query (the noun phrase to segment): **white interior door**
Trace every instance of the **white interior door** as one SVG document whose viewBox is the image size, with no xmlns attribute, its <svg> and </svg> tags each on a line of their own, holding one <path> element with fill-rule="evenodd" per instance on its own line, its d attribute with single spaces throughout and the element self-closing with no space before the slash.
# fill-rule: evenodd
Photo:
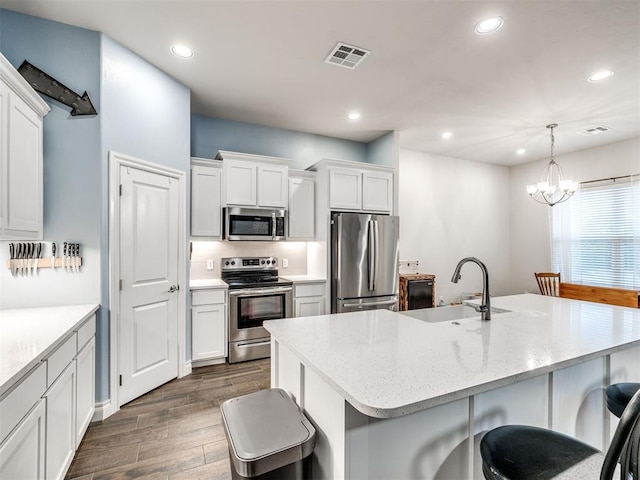
<svg viewBox="0 0 640 480">
<path fill-rule="evenodd" d="M 126 166 L 120 166 L 121 191 L 120 202 L 120 271 L 121 283 L 120 298 L 119 351 L 118 360 L 120 375 L 119 405 L 124 404 L 139 396 L 176 377 L 178 373 L 178 303 L 179 227 L 179 189 L 177 180 L 168 176 Z"/>
</svg>

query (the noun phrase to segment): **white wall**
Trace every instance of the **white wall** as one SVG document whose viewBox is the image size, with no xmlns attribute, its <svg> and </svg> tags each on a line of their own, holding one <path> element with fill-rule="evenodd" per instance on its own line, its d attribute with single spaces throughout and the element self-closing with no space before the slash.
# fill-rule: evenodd
<svg viewBox="0 0 640 480">
<path fill-rule="evenodd" d="M 537 182 L 544 166 L 548 159 L 545 159 L 510 168 L 510 223 L 511 283 L 507 293 L 520 293 L 524 291 L 538 292 L 534 276 L 535 271 L 551 271 L 551 246 L 549 232 L 549 219 L 550 207 L 538 204 L 529 198 L 526 192 L 526 185 Z M 586 181 L 640 173 L 640 138 L 573 153 L 557 156 L 556 160 L 562 167 L 565 177 L 578 181 Z"/>
<path fill-rule="evenodd" d="M 482 290 L 482 279 L 479 268 L 475 265 L 465 265 L 462 270 L 462 279 L 456 286 L 450 280 L 457 262 L 464 257 L 475 256 L 487 265 L 490 275 L 491 295 L 502 295 L 511 293 L 509 271 L 510 249 L 509 206 L 507 201 L 510 187 L 508 167 L 487 164 L 400 149 L 399 170 L 400 260 L 419 260 L 420 272 L 436 274 L 436 296 L 442 296 L 447 303 L 457 301 L 462 292 L 478 292 Z"/>
</svg>

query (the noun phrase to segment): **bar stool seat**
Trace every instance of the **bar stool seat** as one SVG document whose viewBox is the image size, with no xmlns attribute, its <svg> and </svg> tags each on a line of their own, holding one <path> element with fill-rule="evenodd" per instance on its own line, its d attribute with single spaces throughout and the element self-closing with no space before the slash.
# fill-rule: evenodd
<svg viewBox="0 0 640 480">
<path fill-rule="evenodd" d="M 605 456 L 596 448 L 561 433 L 541 428 L 522 425 L 507 425 L 492 430 L 483 437 L 480 448 L 483 462 L 483 471 L 485 478 L 491 480 L 516 479 L 520 480 L 556 478 L 560 479 L 597 478 Z M 585 472 L 591 472 L 590 476 Z"/>
<path fill-rule="evenodd" d="M 640 389 L 640 383 L 628 382 L 630 383 L 618 383 L 610 385 L 606 390 L 607 404 L 609 411 L 619 418 L 621 417 L 622 413 L 635 393 Z"/>
<path fill-rule="evenodd" d="M 630 472 L 633 479 L 640 479 L 638 456 L 640 451 L 640 389 L 632 397 L 621 416 L 617 427 L 606 454 L 576 439 L 555 431 L 537 427 L 522 425 L 508 425 L 495 428 L 487 433 L 481 440 L 480 447 L 483 474 L 487 480 L 504 480 L 591 479 L 612 480 L 619 460 L 621 472 Z"/>
</svg>

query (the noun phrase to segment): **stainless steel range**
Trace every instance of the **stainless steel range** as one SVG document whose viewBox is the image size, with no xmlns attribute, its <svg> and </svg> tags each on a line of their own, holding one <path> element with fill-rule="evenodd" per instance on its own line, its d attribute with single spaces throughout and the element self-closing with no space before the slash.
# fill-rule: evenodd
<svg viewBox="0 0 640 480">
<path fill-rule="evenodd" d="M 236 258 L 221 258 L 221 277 L 229 286 L 229 363 L 233 363 L 261 358 L 270 357 L 270 335 L 262 325 L 265 320 L 288 318 L 293 317 L 293 289 L 292 282 L 278 277 L 277 257 L 236 257 Z"/>
</svg>

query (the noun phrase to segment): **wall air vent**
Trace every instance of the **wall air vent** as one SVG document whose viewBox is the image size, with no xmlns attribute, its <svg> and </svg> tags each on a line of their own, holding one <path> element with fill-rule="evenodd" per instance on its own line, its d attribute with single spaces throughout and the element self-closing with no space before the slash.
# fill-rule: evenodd
<svg viewBox="0 0 640 480">
<path fill-rule="evenodd" d="M 371 52 L 365 49 L 342 43 L 338 43 L 329 54 L 324 61 L 327 63 L 351 69 L 355 69 Z"/>
<path fill-rule="evenodd" d="M 611 130 L 611 128 L 606 126 L 601 125 L 599 126 L 590 128 L 582 131 L 578 131 L 577 133 L 585 136 L 590 136 L 602 133 Z"/>
</svg>

